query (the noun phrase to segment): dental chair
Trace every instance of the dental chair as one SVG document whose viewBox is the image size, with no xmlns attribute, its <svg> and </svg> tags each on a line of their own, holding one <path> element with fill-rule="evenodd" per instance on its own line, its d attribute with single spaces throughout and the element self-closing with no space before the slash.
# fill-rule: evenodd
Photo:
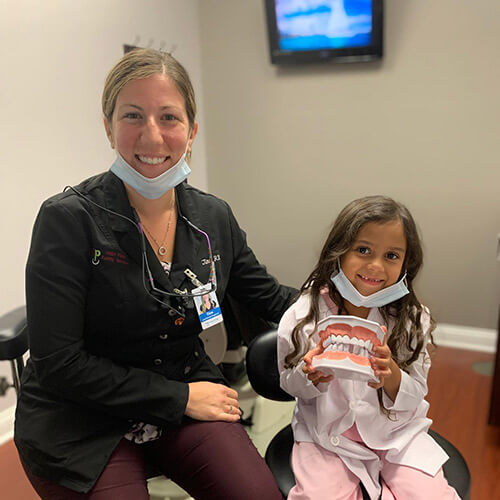
<svg viewBox="0 0 500 500">
<path fill-rule="evenodd" d="M 294 399 L 280 387 L 277 363 L 277 331 L 271 331 L 254 339 L 249 346 L 246 355 L 246 362 L 248 378 L 255 391 L 265 398 L 277 401 L 290 401 Z M 274 436 L 267 448 L 265 455 L 266 461 L 273 474 L 282 494 L 286 497 L 295 483 L 291 465 L 291 455 L 293 443 L 293 435 L 291 425 L 287 425 Z M 465 500 L 470 500 L 470 472 L 464 459 L 460 453 L 450 442 L 433 430 L 428 432 L 446 452 L 450 457 L 443 467 L 444 474 L 450 485 L 454 487 L 461 498 Z M 363 487 L 363 499 L 370 500 Z"/>
</svg>

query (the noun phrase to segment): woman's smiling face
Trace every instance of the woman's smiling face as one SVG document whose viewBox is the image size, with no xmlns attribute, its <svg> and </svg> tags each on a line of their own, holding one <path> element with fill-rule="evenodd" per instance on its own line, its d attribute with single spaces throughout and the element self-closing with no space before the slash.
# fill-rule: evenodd
<svg viewBox="0 0 500 500">
<path fill-rule="evenodd" d="M 106 131 L 112 146 L 138 173 L 148 178 L 154 178 L 162 174 L 177 163 L 186 150 L 190 151 L 197 129 L 197 124 L 190 130 L 184 99 L 170 78 L 164 75 L 157 74 L 147 78 L 132 80 L 125 85 L 118 95 L 111 124 L 105 120 Z"/>
<path fill-rule="evenodd" d="M 367 296 L 392 285 L 397 282 L 401 274 L 407 246 L 403 226 L 400 220 L 396 220 L 383 223 L 371 222 L 364 224 L 359 231 L 353 244 L 347 253 L 342 256 L 340 260 L 343 272 L 349 280 L 362 295 Z"/>
</svg>

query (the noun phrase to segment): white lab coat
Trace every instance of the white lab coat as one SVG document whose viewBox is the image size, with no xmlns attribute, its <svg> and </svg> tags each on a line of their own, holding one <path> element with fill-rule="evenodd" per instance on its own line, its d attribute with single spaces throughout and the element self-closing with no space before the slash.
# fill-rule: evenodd
<svg viewBox="0 0 500 500">
<path fill-rule="evenodd" d="M 426 417 L 429 405 L 424 399 L 427 392 L 427 376 L 430 365 L 430 359 L 424 346 L 419 357 L 409 368 L 407 373 L 403 371 L 399 390 L 394 403 L 384 394 L 384 406 L 393 412 L 392 420 L 380 411 L 377 391 L 364 382 L 344 379 L 335 379 L 331 382 L 313 385 L 302 371 L 303 361 L 291 369 L 284 369 L 284 358 L 292 350 L 291 333 L 298 321 L 308 314 L 310 299 L 308 294 L 302 296 L 284 314 L 278 328 L 278 364 L 281 388 L 297 398 L 292 423 L 295 441 L 313 442 L 337 454 L 349 469 L 361 480 L 372 499 L 378 498 L 380 491 L 378 479 L 382 464 L 380 458 L 372 450 L 384 451 L 386 461 L 412 467 L 432 475 L 436 474 L 448 457 L 444 451 L 427 433 L 432 421 Z M 338 312 L 338 308 L 329 300 L 330 306 L 324 300 L 320 299 L 319 310 L 319 320 Z M 314 325 L 308 324 L 302 331 L 301 341 L 307 342 L 310 350 L 319 340 L 317 333 L 308 339 Z M 354 423 L 366 446 L 342 436 Z M 367 319 L 388 327 L 389 336 L 392 324 L 386 325 L 378 309 L 372 308 Z M 427 309 L 421 316 L 426 345 L 429 339 L 430 314 Z"/>
</svg>

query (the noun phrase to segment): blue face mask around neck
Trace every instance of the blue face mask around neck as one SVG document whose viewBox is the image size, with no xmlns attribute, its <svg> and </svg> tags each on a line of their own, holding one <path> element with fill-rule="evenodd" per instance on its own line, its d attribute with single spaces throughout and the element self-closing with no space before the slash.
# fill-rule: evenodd
<svg viewBox="0 0 500 500">
<path fill-rule="evenodd" d="M 181 157 L 177 163 L 162 174 L 154 178 L 149 178 L 145 177 L 139 173 L 125 161 L 121 155 L 117 152 L 117 158 L 109 170 L 138 193 L 145 198 L 150 199 L 157 199 L 171 189 L 175 187 L 185 180 L 192 171 L 186 161 L 186 151 Z"/>
<path fill-rule="evenodd" d="M 409 291 L 405 284 L 406 274 L 396 283 L 368 296 L 364 296 L 359 292 L 345 275 L 339 265 L 339 270 L 332 274 L 331 279 L 341 296 L 352 304 L 357 307 L 364 307 L 368 308 L 379 307 L 389 304 L 408 294 Z"/>
</svg>

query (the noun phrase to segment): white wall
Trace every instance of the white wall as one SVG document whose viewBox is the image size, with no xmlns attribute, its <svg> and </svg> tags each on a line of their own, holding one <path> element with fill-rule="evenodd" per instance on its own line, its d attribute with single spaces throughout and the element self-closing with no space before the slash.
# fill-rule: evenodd
<svg viewBox="0 0 500 500">
<path fill-rule="evenodd" d="M 169 50 L 175 46 L 174 54 L 184 65 L 190 74 L 197 96 L 199 129 L 194 148 L 190 183 L 205 190 L 207 181 L 201 83 L 200 45 L 198 33 L 198 0 L 150 0 L 143 2 L 131 0 L 3 0 L 0 4 L 0 108 L 2 117 L 0 183 L 0 223 L 1 245 L 0 273 L 3 291 L 0 295 L 0 315 L 24 303 L 24 269 L 33 222 L 41 202 L 70 184 L 75 184 L 87 177 L 108 169 L 114 158 L 103 129 L 100 107 L 101 92 L 107 72 L 123 54 L 123 44 L 134 44 Z M 8 398 L 0 398 L 0 411 L 15 400 L 11 393 Z M 9 373 L 8 365 L 0 362 L 0 375 Z"/>
</svg>

